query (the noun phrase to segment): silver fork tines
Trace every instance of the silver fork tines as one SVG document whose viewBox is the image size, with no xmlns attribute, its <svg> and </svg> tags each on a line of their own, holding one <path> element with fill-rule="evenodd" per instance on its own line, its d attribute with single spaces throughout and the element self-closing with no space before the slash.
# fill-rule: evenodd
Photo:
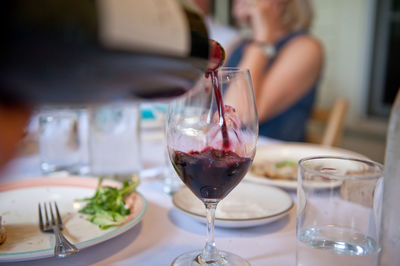
<svg viewBox="0 0 400 266">
<path fill-rule="evenodd" d="M 53 208 L 50 202 L 47 204 L 43 203 L 45 220 L 43 220 L 42 209 L 40 202 L 38 205 L 39 227 L 42 232 L 49 233 L 55 233 L 55 242 L 54 254 L 58 257 L 65 257 L 69 255 L 77 253 L 79 250 L 65 238 L 61 231 L 63 228 L 61 216 L 59 212 L 58 207 L 56 202 L 54 202 L 54 206 L 56 217 L 54 215 Z M 47 205 L 50 212 L 50 216 L 51 220 L 49 218 L 47 207 Z"/>
<path fill-rule="evenodd" d="M 59 214 L 59 210 L 56 202 L 54 202 L 55 209 L 57 218 L 57 223 L 59 227 L 59 228 L 62 232 L 63 228 L 63 225 L 60 213 Z"/>
</svg>

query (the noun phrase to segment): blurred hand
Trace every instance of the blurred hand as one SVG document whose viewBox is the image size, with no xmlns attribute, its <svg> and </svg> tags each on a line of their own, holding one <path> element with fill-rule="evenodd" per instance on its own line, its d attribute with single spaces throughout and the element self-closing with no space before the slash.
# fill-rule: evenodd
<svg viewBox="0 0 400 266">
<path fill-rule="evenodd" d="M 249 0 L 235 0 L 233 6 L 233 16 L 240 26 L 241 25 L 246 25 L 246 26 L 250 24 L 250 18 L 249 7 L 249 3 L 248 5 Z"/>
<path fill-rule="evenodd" d="M 22 139 L 26 125 L 27 125 L 31 114 L 29 108 L 18 106 L 5 106 L 0 103 L 0 169 L 12 158 L 16 151 L 18 142 Z"/>
<path fill-rule="evenodd" d="M 278 34 L 281 30 L 281 19 L 285 4 L 287 0 L 235 0 L 233 10 L 233 14 L 236 20 L 240 23 L 248 25 L 252 28 L 253 40 L 269 43 L 273 43 L 277 41 Z"/>
</svg>

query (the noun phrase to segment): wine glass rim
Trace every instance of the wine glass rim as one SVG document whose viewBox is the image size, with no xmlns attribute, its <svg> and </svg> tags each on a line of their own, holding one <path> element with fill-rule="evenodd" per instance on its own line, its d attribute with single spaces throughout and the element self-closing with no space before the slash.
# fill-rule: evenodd
<svg viewBox="0 0 400 266">
<path fill-rule="evenodd" d="M 373 167 L 376 172 L 361 175 L 352 175 L 351 178 L 354 179 L 375 179 L 381 177 L 383 174 L 383 165 L 377 162 L 373 161 L 369 159 L 357 158 L 342 156 L 334 156 L 325 155 L 321 156 L 312 156 L 303 158 L 298 161 L 298 165 L 301 170 L 317 175 L 321 174 L 320 170 L 310 169 L 306 164 L 311 161 L 324 160 L 332 160 L 351 161 L 367 165 Z M 333 179 L 340 178 L 346 178 L 341 175 L 330 173 L 323 173 L 324 177 Z"/>
<path fill-rule="evenodd" d="M 246 71 L 247 73 L 248 69 L 247 68 L 231 67 L 220 67 L 218 70 L 218 72 L 241 72 Z"/>
</svg>

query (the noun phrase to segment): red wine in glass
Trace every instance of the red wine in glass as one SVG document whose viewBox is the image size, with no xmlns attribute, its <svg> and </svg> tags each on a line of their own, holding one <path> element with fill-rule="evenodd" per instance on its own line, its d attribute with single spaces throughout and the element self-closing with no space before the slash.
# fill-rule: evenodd
<svg viewBox="0 0 400 266">
<path fill-rule="evenodd" d="M 208 147 L 201 151 L 191 151 L 187 153 L 179 151 L 174 151 L 171 157 L 172 163 L 176 171 L 182 180 L 198 198 L 205 199 L 223 199 L 241 180 L 250 168 L 252 160 L 250 158 L 242 157 L 231 151 L 220 150 Z"/>
</svg>

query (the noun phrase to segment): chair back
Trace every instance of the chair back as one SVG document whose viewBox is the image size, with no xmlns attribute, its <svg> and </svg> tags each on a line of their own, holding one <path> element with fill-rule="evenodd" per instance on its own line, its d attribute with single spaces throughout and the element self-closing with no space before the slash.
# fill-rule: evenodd
<svg viewBox="0 0 400 266">
<path fill-rule="evenodd" d="M 316 143 L 328 146 L 337 146 L 340 142 L 343 133 L 344 127 L 345 118 L 347 113 L 348 105 L 348 101 L 343 98 L 339 98 L 335 100 L 335 101 L 331 109 L 327 108 L 316 107 L 312 112 L 308 127 L 307 128 L 307 142 Z M 317 129 L 319 124 L 319 130 Z"/>
</svg>

